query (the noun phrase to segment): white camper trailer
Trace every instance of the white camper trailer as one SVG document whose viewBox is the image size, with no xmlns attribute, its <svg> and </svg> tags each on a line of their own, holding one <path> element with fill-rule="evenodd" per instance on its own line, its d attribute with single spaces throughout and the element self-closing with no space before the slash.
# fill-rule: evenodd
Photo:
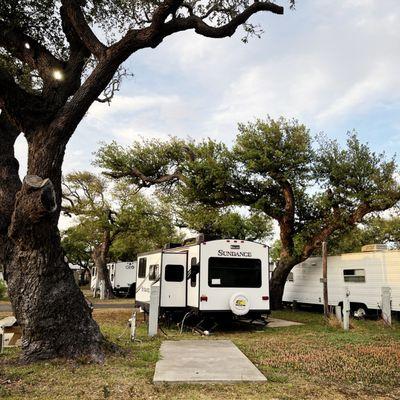
<svg viewBox="0 0 400 400">
<path fill-rule="evenodd" d="M 123 295 L 131 297 L 134 297 L 136 284 L 136 261 L 131 262 L 123 262 L 111 263 L 107 264 L 108 271 L 112 288 L 115 295 Z M 100 283 L 98 279 L 97 271 L 96 267 L 92 267 L 91 289 L 95 294 L 100 288 Z"/>
<path fill-rule="evenodd" d="M 197 313 L 227 313 L 237 315 L 247 315 L 251 317 L 259 317 L 269 311 L 269 279 L 268 246 L 248 241 L 230 239 L 206 241 L 200 236 L 194 244 L 158 250 L 138 255 L 136 304 L 147 311 L 149 307 L 151 286 L 156 285 L 160 287 L 160 311 L 185 311 L 190 309 Z"/>
<path fill-rule="evenodd" d="M 110 280 L 113 290 L 116 295 L 122 295 L 134 297 L 136 285 L 136 261 L 133 262 L 123 262 L 111 263 L 107 265 L 109 272 Z"/>
<path fill-rule="evenodd" d="M 349 288 L 351 308 L 355 316 L 362 316 L 369 312 L 381 310 L 381 299 L 382 287 L 391 287 L 391 305 L 393 311 L 400 311 L 400 250 L 386 250 L 386 246 L 378 245 L 363 246 L 362 252 L 345 254 L 328 257 L 327 279 L 328 283 L 328 303 L 333 306 L 342 305 L 345 292 L 345 288 Z M 294 267 L 287 280 L 282 301 L 291 303 L 295 301 L 304 304 L 323 305 L 322 257 L 313 257 Z"/>
</svg>

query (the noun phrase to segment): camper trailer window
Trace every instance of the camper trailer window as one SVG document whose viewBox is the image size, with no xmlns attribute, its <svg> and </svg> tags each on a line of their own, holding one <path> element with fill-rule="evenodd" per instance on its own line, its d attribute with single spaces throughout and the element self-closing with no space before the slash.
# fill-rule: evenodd
<svg viewBox="0 0 400 400">
<path fill-rule="evenodd" d="M 196 287 L 197 283 L 197 275 L 199 272 L 199 264 L 197 264 L 197 258 L 192 256 L 191 261 L 190 282 L 191 287 Z"/>
<path fill-rule="evenodd" d="M 293 272 L 290 272 L 287 278 L 287 281 L 290 282 L 294 282 L 294 277 Z"/>
<path fill-rule="evenodd" d="M 178 265 L 168 264 L 165 268 L 165 281 L 172 282 L 182 282 L 184 278 L 184 268 L 182 265 Z"/>
<path fill-rule="evenodd" d="M 142 258 L 139 260 L 139 264 L 138 277 L 141 278 L 145 278 L 146 276 L 146 270 L 147 258 Z"/>
<path fill-rule="evenodd" d="M 347 270 L 343 270 L 344 278 L 344 282 L 365 282 L 365 270 L 363 269 L 345 269 Z"/>
<path fill-rule="evenodd" d="M 208 283 L 210 287 L 232 287 L 255 288 L 261 287 L 261 260 L 257 259 L 228 258 L 216 257 L 212 257 L 209 259 L 208 272 Z"/>
<path fill-rule="evenodd" d="M 158 279 L 159 273 L 159 265 L 155 264 L 156 265 L 150 265 L 149 270 L 149 280 L 152 281 L 156 281 L 154 280 Z"/>
</svg>

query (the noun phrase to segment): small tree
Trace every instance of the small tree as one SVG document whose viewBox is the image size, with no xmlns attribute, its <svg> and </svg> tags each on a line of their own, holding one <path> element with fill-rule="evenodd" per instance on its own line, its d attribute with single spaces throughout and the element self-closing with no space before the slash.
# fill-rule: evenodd
<svg viewBox="0 0 400 400">
<path fill-rule="evenodd" d="M 91 277 L 91 270 L 93 246 L 89 233 L 88 226 L 84 224 L 80 224 L 70 227 L 62 232 L 62 239 L 61 243 L 69 262 L 73 264 L 78 265 Z"/>
<path fill-rule="evenodd" d="M 65 213 L 77 216 L 80 224 L 84 225 L 86 230 L 93 232 L 92 237 L 96 238 L 92 253 L 92 258 L 97 271 L 98 280 L 104 282 L 105 286 L 106 298 L 114 298 L 111 284 L 107 270 L 107 264 L 110 246 L 117 235 L 120 233 L 121 229 L 119 225 L 116 221 L 116 212 L 112 209 L 111 202 L 106 198 L 107 184 L 105 180 L 89 172 L 75 172 L 67 175 L 63 183 L 63 197 L 65 200 L 63 207 Z"/>
<path fill-rule="evenodd" d="M 92 173 L 84 171 L 68 174 L 63 181 L 63 209 L 66 214 L 76 216 L 78 220 L 78 225 L 68 229 L 64 235 L 63 245 L 68 257 L 85 259 L 89 254 L 96 268 L 97 280 L 105 283 L 105 295 L 108 299 L 114 297 L 108 272 L 107 265 L 113 255 L 115 261 L 130 255 L 133 259 L 139 251 L 150 250 L 152 245 L 162 245 L 167 241 L 177 237 L 170 212 L 165 206 L 151 202 L 137 191 L 121 183 L 110 188 L 107 180 Z"/>
</svg>

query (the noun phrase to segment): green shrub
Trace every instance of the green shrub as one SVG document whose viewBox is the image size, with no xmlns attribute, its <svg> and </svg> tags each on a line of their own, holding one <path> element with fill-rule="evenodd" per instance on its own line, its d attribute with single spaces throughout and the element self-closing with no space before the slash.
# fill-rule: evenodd
<svg viewBox="0 0 400 400">
<path fill-rule="evenodd" d="M 0 280 L 0 300 L 5 298 L 7 293 L 7 288 L 5 282 Z"/>
</svg>

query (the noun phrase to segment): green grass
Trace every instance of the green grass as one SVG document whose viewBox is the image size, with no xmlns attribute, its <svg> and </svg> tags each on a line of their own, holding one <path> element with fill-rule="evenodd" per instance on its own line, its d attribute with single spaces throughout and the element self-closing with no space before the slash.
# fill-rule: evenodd
<svg viewBox="0 0 400 400">
<path fill-rule="evenodd" d="M 130 315 L 129 310 L 96 310 L 94 314 L 106 336 L 127 350 L 126 356 L 109 355 L 103 366 L 75 362 L 55 361 L 24 365 L 19 363 L 19 349 L 8 349 L 0 358 L 0 398 L 15 399 L 120 399 L 124 398 L 151 399 L 345 399 L 400 399 L 400 326 L 396 322 L 392 328 L 385 327 L 380 321 L 353 321 L 351 332 L 344 332 L 333 324 L 325 324 L 321 314 L 284 311 L 274 313 L 274 317 L 303 322 L 302 326 L 254 331 L 245 329 L 215 334 L 205 339 L 200 339 L 199 335 L 186 332 L 181 336 L 176 328 L 166 330 L 169 340 L 178 340 L 182 338 L 195 338 L 200 340 L 231 339 L 257 366 L 269 380 L 267 384 L 153 386 L 151 382 L 161 342 L 166 339 L 164 335 L 153 339 L 146 338 L 146 325 L 140 320 L 136 336 L 143 342 L 131 344 L 128 339 L 129 331 L 125 325 Z"/>
</svg>

